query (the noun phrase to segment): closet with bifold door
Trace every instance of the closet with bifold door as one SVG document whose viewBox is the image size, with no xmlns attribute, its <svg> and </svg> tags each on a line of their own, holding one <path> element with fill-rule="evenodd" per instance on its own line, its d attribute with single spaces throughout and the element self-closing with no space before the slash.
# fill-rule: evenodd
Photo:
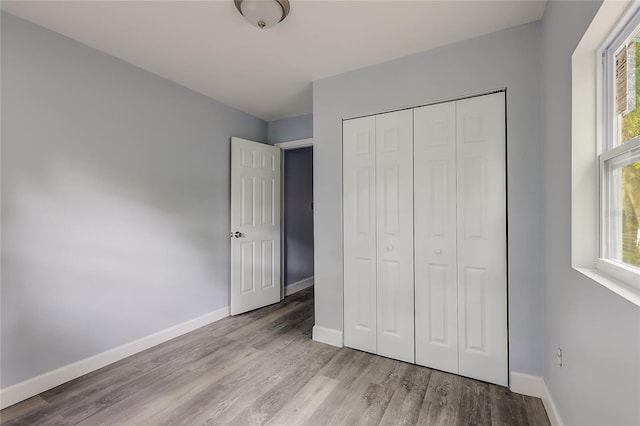
<svg viewBox="0 0 640 426">
<path fill-rule="evenodd" d="M 345 325 L 349 323 L 350 331 L 345 337 L 344 345 L 408 362 L 414 363 L 414 326 L 413 165 L 413 114 L 411 110 L 394 112 L 345 121 L 343 125 L 344 139 L 343 175 L 344 189 L 344 241 L 345 259 L 344 270 L 345 288 Z"/>
<path fill-rule="evenodd" d="M 501 385 L 508 386 L 506 223 L 506 128 L 504 91 L 492 94 L 343 121 L 343 224 L 344 246 L 344 344 L 349 347 Z"/>
</svg>

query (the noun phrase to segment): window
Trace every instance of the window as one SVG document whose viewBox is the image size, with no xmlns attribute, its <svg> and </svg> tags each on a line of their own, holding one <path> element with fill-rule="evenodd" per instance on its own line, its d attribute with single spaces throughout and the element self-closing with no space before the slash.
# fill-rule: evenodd
<svg viewBox="0 0 640 426">
<path fill-rule="evenodd" d="M 633 92 L 635 96 L 616 96 L 615 65 L 616 54 L 630 47 L 636 46 L 636 63 L 640 63 L 636 41 L 640 28 L 640 2 L 612 1 L 604 0 L 572 55 L 571 186 L 571 265 L 573 269 L 635 305 L 640 306 L 640 270 L 631 259 L 632 250 L 623 251 L 623 243 L 628 241 L 628 228 L 632 227 L 631 212 L 623 211 L 624 197 L 637 192 L 637 183 L 632 191 L 623 187 L 623 171 L 626 185 L 629 166 L 637 164 L 637 143 L 635 139 L 640 131 L 633 131 L 624 120 L 631 121 L 638 113 L 638 73 L 635 66 L 624 69 L 625 83 L 624 93 Z M 618 98 L 624 110 L 616 110 Z M 628 78 L 632 70 L 636 78 Z"/>
<path fill-rule="evenodd" d="M 600 231 L 598 260 L 596 262 L 597 269 L 625 283 L 640 289 L 640 16 L 636 15 L 617 35 L 613 41 L 603 50 L 603 82 L 602 129 L 599 159 L 599 223 Z"/>
</svg>

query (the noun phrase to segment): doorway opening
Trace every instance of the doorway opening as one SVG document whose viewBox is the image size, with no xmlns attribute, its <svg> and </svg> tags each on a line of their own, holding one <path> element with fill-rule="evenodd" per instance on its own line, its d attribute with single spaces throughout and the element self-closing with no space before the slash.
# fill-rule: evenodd
<svg viewBox="0 0 640 426">
<path fill-rule="evenodd" d="M 274 144 L 282 149 L 282 241 L 282 281 L 283 297 L 312 286 L 314 281 L 314 241 L 313 218 L 313 148 L 311 139 Z"/>
</svg>

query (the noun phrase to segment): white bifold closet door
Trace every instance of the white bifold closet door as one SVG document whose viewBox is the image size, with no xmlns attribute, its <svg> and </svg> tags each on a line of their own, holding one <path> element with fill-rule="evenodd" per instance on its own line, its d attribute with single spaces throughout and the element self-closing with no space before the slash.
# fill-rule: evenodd
<svg viewBox="0 0 640 426">
<path fill-rule="evenodd" d="M 377 227 L 377 354 L 413 363 L 414 359 L 414 273 L 413 191 L 413 112 L 408 110 L 376 115 L 376 151 Z"/>
<path fill-rule="evenodd" d="M 344 342 L 346 346 L 373 353 L 377 351 L 376 323 L 377 285 L 377 247 L 376 243 L 377 227 L 376 216 L 375 116 L 343 121 L 343 161 L 344 165 L 343 180 L 344 251 Z"/>
<path fill-rule="evenodd" d="M 346 346 L 409 362 L 414 362 L 414 320 L 413 233 L 413 122 L 411 109 L 345 121 L 343 127 L 344 260 L 345 293 L 344 298 L 344 340 Z"/>
<path fill-rule="evenodd" d="M 504 92 L 454 102 L 415 109 L 415 226 L 416 360 L 419 364 L 506 386 L 508 382 L 507 368 L 506 183 L 505 152 L 505 123 Z"/>
<path fill-rule="evenodd" d="M 450 102 L 414 109 L 415 133 L 414 147 L 415 175 L 415 249 L 416 363 L 458 374 L 458 310 L 456 234 L 457 230 L 456 209 L 456 102 Z"/>
</svg>

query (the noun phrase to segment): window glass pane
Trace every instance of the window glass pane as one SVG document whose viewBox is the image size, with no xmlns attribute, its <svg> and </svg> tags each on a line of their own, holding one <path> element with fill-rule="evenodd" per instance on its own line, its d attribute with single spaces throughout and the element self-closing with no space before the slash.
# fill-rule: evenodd
<svg viewBox="0 0 640 426">
<path fill-rule="evenodd" d="M 621 238 L 622 248 L 622 260 L 623 262 L 640 268 L 640 168 L 640 162 L 636 162 L 622 168 L 621 190 L 622 194 L 622 234 Z"/>
<path fill-rule="evenodd" d="M 605 197 L 608 205 L 607 212 L 607 231 L 605 237 L 607 252 L 602 254 L 606 258 L 640 268 L 640 149 L 633 149 L 617 156 L 607 161 L 605 165 L 607 176 L 607 187 Z"/>
<path fill-rule="evenodd" d="M 616 145 L 619 145 L 627 141 L 640 135 L 640 32 L 637 32 L 626 45 L 617 52 L 615 58 L 615 83 L 616 87 L 615 94 L 615 109 L 617 117 L 617 132 Z"/>
</svg>

